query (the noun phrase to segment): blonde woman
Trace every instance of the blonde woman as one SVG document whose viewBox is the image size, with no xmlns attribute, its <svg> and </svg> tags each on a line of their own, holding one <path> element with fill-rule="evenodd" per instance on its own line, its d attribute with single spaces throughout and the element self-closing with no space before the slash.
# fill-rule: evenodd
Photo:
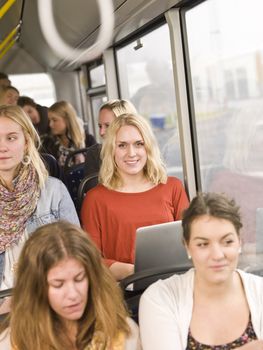
<svg viewBox="0 0 263 350">
<path fill-rule="evenodd" d="M 13 287 L 13 275 L 19 254 L 24 243 L 34 230 L 38 227 L 48 223 L 62 219 L 65 219 L 74 223 L 79 223 L 77 215 L 72 201 L 66 188 L 60 180 L 48 176 L 47 171 L 38 153 L 39 137 L 30 119 L 20 106 L 0 106 L 0 218 L 0 290 Z"/>
<path fill-rule="evenodd" d="M 127 113 L 138 114 L 135 108 L 131 102 L 127 100 L 121 99 L 114 99 L 108 101 L 101 106 L 99 110 L 98 122 L 99 134 L 103 142 L 107 130 L 112 121 L 117 117 L 123 114 Z M 99 172 L 101 164 L 101 159 L 100 154 L 102 145 L 98 143 L 90 147 L 86 154 L 86 159 L 84 171 L 85 176 L 91 175 L 91 174 Z"/>
<path fill-rule="evenodd" d="M 49 123 L 50 129 L 53 137 L 47 137 L 43 139 L 43 150 L 48 153 L 52 154 L 58 161 L 59 165 L 64 166 L 67 157 L 69 153 L 78 149 L 85 147 L 85 132 L 83 126 L 81 122 L 77 116 L 76 112 L 72 105 L 68 102 L 64 101 L 58 101 L 51 106 L 48 111 Z M 82 159 L 75 159 L 76 163 L 84 161 Z"/>
<path fill-rule="evenodd" d="M 35 231 L 26 243 L 20 256 L 18 265 L 11 312 L 5 324 L 1 326 L 0 345 L 1 350 L 13 349 L 25 350 L 140 350 L 137 325 L 129 318 L 122 299 L 121 291 L 109 272 L 102 262 L 98 250 L 84 232 L 78 227 L 67 222 L 62 221 L 43 226 Z"/>
<path fill-rule="evenodd" d="M 138 227 L 179 220 L 182 212 L 188 205 L 188 198 L 180 180 L 173 177 L 167 177 L 166 171 L 161 159 L 160 152 L 152 130 L 147 121 L 141 116 L 130 114 L 124 114 L 115 119 L 108 128 L 107 135 L 103 144 L 101 153 L 102 161 L 99 177 L 100 184 L 88 192 L 84 200 L 81 211 L 81 218 L 84 228 L 91 236 L 99 248 L 106 262 L 116 279 L 120 280 L 133 273 L 134 265 L 135 232 Z"/>
</svg>

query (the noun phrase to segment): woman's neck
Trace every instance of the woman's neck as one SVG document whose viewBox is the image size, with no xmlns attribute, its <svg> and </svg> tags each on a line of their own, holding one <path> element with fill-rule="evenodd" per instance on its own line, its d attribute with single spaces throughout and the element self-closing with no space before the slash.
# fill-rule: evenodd
<svg viewBox="0 0 263 350">
<path fill-rule="evenodd" d="M 231 277 L 225 281 L 221 283 L 210 283 L 201 278 L 197 276 L 195 276 L 194 288 L 194 292 L 195 296 L 201 297 L 203 298 L 212 300 L 213 299 L 218 299 L 226 297 L 228 295 L 233 295 L 233 292 L 237 290 L 237 288 L 242 288 L 242 282 L 240 277 L 238 273 L 234 271 Z"/>
<path fill-rule="evenodd" d="M 66 134 L 61 135 L 59 137 L 60 141 L 63 146 L 68 147 L 69 145 L 69 140 Z"/>
<path fill-rule="evenodd" d="M 154 187 L 154 184 L 149 181 L 145 176 L 144 174 L 140 174 L 136 175 L 126 176 L 121 176 L 123 181 L 122 185 L 118 188 L 117 187 L 117 191 L 131 193 L 143 192 L 148 190 Z"/>
<path fill-rule="evenodd" d="M 72 350 L 76 349 L 76 345 L 77 327 L 77 322 L 75 321 L 65 321 L 63 322 L 66 335 L 73 347 Z"/>
<path fill-rule="evenodd" d="M 13 181 L 14 177 L 14 173 L 12 172 L 13 173 L 7 172 L 1 172 L 0 176 L 3 182 L 3 185 L 10 191 L 12 191 L 14 188 Z"/>
</svg>

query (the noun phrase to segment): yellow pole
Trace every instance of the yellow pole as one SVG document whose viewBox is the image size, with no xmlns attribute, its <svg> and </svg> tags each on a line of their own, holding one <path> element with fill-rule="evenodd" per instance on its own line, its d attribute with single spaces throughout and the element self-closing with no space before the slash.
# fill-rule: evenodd
<svg viewBox="0 0 263 350">
<path fill-rule="evenodd" d="M 4 56 L 7 51 L 13 46 L 16 41 L 16 39 L 14 39 L 8 44 L 9 45 L 5 47 L 0 53 L 0 59 Z"/>
<path fill-rule="evenodd" d="M 16 26 L 6 37 L 0 44 L 0 51 L 6 46 L 9 41 L 13 38 L 17 31 L 19 27 L 20 26 Z"/>
<path fill-rule="evenodd" d="M 16 0 L 7 0 L 4 5 L 0 8 L 0 19 L 1 19 L 13 4 Z"/>
</svg>

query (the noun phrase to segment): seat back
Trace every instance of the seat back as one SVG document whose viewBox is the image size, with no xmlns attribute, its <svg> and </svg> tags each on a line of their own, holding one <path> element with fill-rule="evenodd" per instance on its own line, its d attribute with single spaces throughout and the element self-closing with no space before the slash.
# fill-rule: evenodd
<svg viewBox="0 0 263 350">
<path fill-rule="evenodd" d="M 94 173 L 89 175 L 83 178 L 79 186 L 78 191 L 77 198 L 78 208 L 81 209 L 81 206 L 84 198 L 87 192 L 98 184 L 98 173 L 96 172 Z"/>
<path fill-rule="evenodd" d="M 72 167 L 84 163 L 86 159 L 87 148 L 80 148 L 82 149 L 78 149 L 69 153 L 65 161 L 64 168 L 64 172 L 66 173 L 70 171 Z"/>
<path fill-rule="evenodd" d="M 78 199 L 78 192 L 79 186 L 84 176 L 84 163 L 80 163 L 69 168 L 67 172 L 65 172 L 65 183 L 68 190 L 70 194 L 76 208 L 77 212 L 79 212 Z"/>
<path fill-rule="evenodd" d="M 57 178 L 63 181 L 64 181 L 64 177 L 62 168 L 61 168 L 56 159 L 54 156 L 48 153 L 40 153 L 41 157 L 45 164 L 48 171 L 49 175 Z"/>
<path fill-rule="evenodd" d="M 79 213 L 78 196 L 78 189 L 81 182 L 84 177 L 84 169 L 86 157 L 87 148 L 82 148 L 72 152 L 67 156 L 64 167 L 64 171 L 65 183 L 67 187 L 75 206 L 78 213 Z"/>
<path fill-rule="evenodd" d="M 190 268 L 185 268 L 179 267 L 175 265 L 170 265 L 172 266 L 157 267 L 134 273 L 133 275 L 129 276 L 121 281 L 120 282 L 120 286 L 123 292 L 126 303 L 131 316 L 135 322 L 139 323 L 138 316 L 139 304 L 140 298 L 142 294 L 149 285 L 156 281 L 160 279 L 165 279 L 175 274 L 181 274 L 186 272 Z M 140 289 L 133 290 L 133 285 L 139 285 L 144 287 Z"/>
<path fill-rule="evenodd" d="M 0 304 L 1 304 L 4 298 L 9 297 L 12 295 L 12 288 L 10 289 L 8 289 L 0 291 Z M 9 313 L 1 313 L 0 316 L 0 323 L 2 323 L 6 318 L 8 314 Z"/>
</svg>

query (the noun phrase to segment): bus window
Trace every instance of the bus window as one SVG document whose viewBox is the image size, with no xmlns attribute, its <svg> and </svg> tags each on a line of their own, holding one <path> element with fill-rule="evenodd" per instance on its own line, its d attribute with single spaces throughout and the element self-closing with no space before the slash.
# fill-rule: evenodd
<svg viewBox="0 0 263 350">
<path fill-rule="evenodd" d="M 90 78 L 91 89 L 92 88 L 93 88 L 104 85 L 106 84 L 105 77 L 105 73 L 104 66 L 103 64 L 89 70 Z"/>
<path fill-rule="evenodd" d="M 263 207 L 263 159 L 261 150 L 263 145 L 263 47 L 262 39 L 263 33 L 262 19 L 263 3 L 259 0 L 251 0 L 248 7 L 246 0 L 210 0 L 202 3 L 186 12 L 186 26 L 188 37 L 188 42 L 194 101 L 194 107 L 201 174 L 202 190 L 209 191 L 224 192 L 235 198 L 241 209 L 244 225 L 242 232 L 245 252 L 254 256 L 259 228 L 263 236 L 262 228 L 257 227 L 259 221 L 258 217 L 259 209 Z"/>
<path fill-rule="evenodd" d="M 38 104 L 49 107 L 51 105 L 56 101 L 56 97 L 55 92 L 54 85 L 49 75 L 44 73 L 39 73 L 37 74 L 24 74 L 10 75 L 11 84 L 19 90 L 20 96 L 24 95 L 30 97 Z"/>
<path fill-rule="evenodd" d="M 167 24 L 166 24 L 139 38 L 135 41 L 127 45 L 116 50 L 117 61 L 117 65 L 119 76 L 121 97 L 128 99 L 134 104 L 140 114 L 149 120 L 156 134 L 159 144 L 162 153 L 168 169 L 168 174 L 176 176 L 183 180 L 181 157 L 177 125 L 176 104 L 173 77 L 169 33 Z"/>
</svg>

